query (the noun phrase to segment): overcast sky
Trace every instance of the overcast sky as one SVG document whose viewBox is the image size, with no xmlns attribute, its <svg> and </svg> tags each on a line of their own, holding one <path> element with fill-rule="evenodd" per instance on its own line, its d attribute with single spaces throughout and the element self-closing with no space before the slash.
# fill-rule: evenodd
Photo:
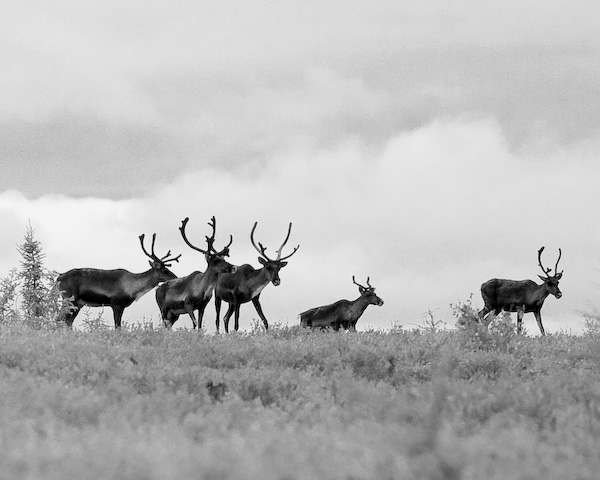
<svg viewBox="0 0 600 480">
<path fill-rule="evenodd" d="M 474 294 L 474 302 L 481 307 L 480 284 L 491 277 L 538 280 L 537 249 L 545 244 L 544 261 L 553 267 L 560 246 L 563 299 L 548 298 L 542 312 L 547 332 L 582 328 L 582 312 L 600 308 L 600 69 L 600 5 L 597 1 L 403 2 L 383 0 L 278 2 L 104 1 L 0 2 L 0 277 L 20 262 L 14 245 L 21 242 L 29 220 L 46 253 L 46 266 L 61 272 L 75 267 L 122 268 L 141 273 L 148 265 L 136 237 L 157 232 L 157 250 L 184 254 L 173 270 L 179 277 L 206 267 L 203 257 L 186 246 L 177 232 L 182 218 L 190 216 L 189 235 L 200 242 L 209 231 L 206 221 L 217 215 L 217 244 L 232 235 L 231 262 L 259 265 L 248 238 L 254 220 L 259 222 L 255 237 L 274 251 L 283 240 L 289 221 L 294 223 L 289 247 L 302 245 L 282 271 L 280 287 L 268 286 L 260 298 L 269 321 L 294 325 L 301 310 L 359 295 L 351 276 L 364 283 L 368 275 L 386 305 L 367 309 L 358 328 L 421 324 L 426 310 L 453 325 L 449 305 Z M 159 321 L 153 292 L 125 312 L 124 320 L 132 322 L 143 316 Z M 241 326 L 246 328 L 256 316 L 251 305 L 242 306 Z M 525 316 L 525 328 L 537 335 L 533 315 Z M 206 317 L 209 331 L 214 328 L 212 306 Z"/>
</svg>

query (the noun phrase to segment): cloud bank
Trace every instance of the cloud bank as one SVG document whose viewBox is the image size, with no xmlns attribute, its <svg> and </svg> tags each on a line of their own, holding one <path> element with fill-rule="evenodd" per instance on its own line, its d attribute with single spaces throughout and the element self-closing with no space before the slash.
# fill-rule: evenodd
<svg viewBox="0 0 600 480">
<path fill-rule="evenodd" d="M 173 177 L 218 167 L 242 176 L 248 163 L 268 166 L 274 157 L 294 152 L 335 150 L 350 142 L 381 151 L 398 133 L 420 130 L 437 121 L 445 123 L 463 115 L 495 120 L 510 151 L 519 156 L 572 147 L 596 135 L 600 124 L 600 89 L 597 80 L 600 46 L 596 22 L 598 7 L 593 1 L 579 2 L 576 9 L 567 1 L 504 2 L 500 5 L 470 1 L 419 4 L 383 0 L 275 5 L 271 2 L 200 4 L 188 1 L 106 2 L 97 5 L 62 0 L 49 5 L 33 0 L 0 7 L 0 56 L 4 62 L 0 74 L 0 134 L 5 140 L 0 146 L 4 175 L 0 176 L 0 191 L 16 189 L 33 198 L 47 193 L 120 199 L 144 197 L 171 183 Z"/>
</svg>

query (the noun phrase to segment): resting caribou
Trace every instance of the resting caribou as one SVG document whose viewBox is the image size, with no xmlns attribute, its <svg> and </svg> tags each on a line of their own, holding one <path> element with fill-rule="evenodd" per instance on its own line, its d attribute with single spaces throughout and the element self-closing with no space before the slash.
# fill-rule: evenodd
<svg viewBox="0 0 600 480">
<path fill-rule="evenodd" d="M 561 298 L 562 294 L 558 287 L 563 271 L 558 274 L 557 269 L 562 253 L 560 247 L 558 258 L 554 268 L 554 275 L 549 275 L 552 269 L 543 267 L 541 256 L 545 247 L 543 245 L 538 252 L 538 263 L 545 276 L 538 275 L 543 282 L 540 286 L 531 280 L 523 280 L 519 281 L 494 278 L 481 285 L 481 292 L 485 306 L 478 314 L 480 323 L 490 311 L 496 316 L 503 310 L 507 312 L 517 312 L 517 332 L 521 334 L 523 314 L 533 312 L 542 335 L 546 335 L 541 318 L 541 309 L 546 298 L 550 293 L 557 298 Z"/>
<path fill-rule="evenodd" d="M 170 250 L 161 258 L 157 257 L 154 250 L 156 234 L 153 234 L 150 254 L 144 247 L 145 234 L 141 234 L 139 238 L 142 249 L 150 259 L 150 269 L 142 273 L 132 273 L 123 269 L 105 270 L 90 268 L 83 268 L 73 269 L 57 276 L 57 286 L 64 300 L 71 302 L 72 307 L 63 312 L 59 318 L 71 327 L 79 311 L 84 305 L 93 306 L 110 306 L 113 311 L 115 329 L 121 328 L 123 310 L 129 306 L 160 283 L 177 277 L 169 269 L 172 262 L 178 262 L 181 255 L 169 258 L 171 254 Z"/>
<path fill-rule="evenodd" d="M 251 243 L 261 256 L 257 259 L 264 267 L 255 270 L 250 264 L 245 264 L 239 267 L 235 273 L 223 274 L 219 276 L 215 288 L 216 327 L 218 333 L 221 302 L 226 301 L 229 306 L 224 318 L 225 333 L 228 332 L 229 319 L 235 312 L 235 332 L 239 327 L 239 313 L 241 304 L 251 301 L 254 306 L 266 329 L 268 329 L 268 322 L 264 314 L 259 300 L 261 292 L 270 281 L 274 286 L 280 285 L 279 270 L 287 265 L 286 261 L 298 250 L 299 245 L 295 247 L 291 254 L 281 258 L 282 250 L 288 241 L 291 233 L 292 223 L 289 224 L 288 232 L 284 241 L 277 251 L 276 259 L 271 259 L 265 254 L 266 248 L 259 242 L 258 247 L 253 239 L 257 223 L 255 222 L 250 235 Z"/>
<path fill-rule="evenodd" d="M 196 271 L 185 277 L 178 278 L 165 282 L 156 289 L 156 299 L 165 327 L 170 328 L 178 319 L 180 315 L 186 313 L 190 316 L 194 329 L 201 329 L 204 311 L 213 294 L 214 287 L 219 274 L 236 272 L 236 267 L 227 262 L 224 257 L 229 255 L 229 249 L 233 240 L 231 234 L 229 243 L 220 251 L 216 251 L 214 244 L 216 232 L 216 220 L 214 215 L 208 225 L 212 227 L 212 237 L 205 236 L 207 246 L 206 251 L 193 245 L 186 236 L 185 229 L 190 217 L 184 219 L 179 229 L 184 240 L 189 247 L 204 254 L 207 264 L 207 268 L 205 272 Z M 193 312 L 198 310 L 197 319 Z"/>
<path fill-rule="evenodd" d="M 367 287 L 358 284 L 352 276 L 353 283 L 359 287 L 360 297 L 353 301 L 345 300 L 341 300 L 329 305 L 313 308 L 301 313 L 300 316 L 301 326 L 305 327 L 322 328 L 332 328 L 337 332 L 341 327 L 346 330 L 355 330 L 357 322 L 369 305 L 373 305 L 382 306 L 385 302 L 375 294 L 375 288 L 370 285 L 369 278 L 367 276 Z"/>
</svg>

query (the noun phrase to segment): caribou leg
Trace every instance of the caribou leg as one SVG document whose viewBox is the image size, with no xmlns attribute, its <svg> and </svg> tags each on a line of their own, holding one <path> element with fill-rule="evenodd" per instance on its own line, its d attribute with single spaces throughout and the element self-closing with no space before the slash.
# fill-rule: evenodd
<svg viewBox="0 0 600 480">
<path fill-rule="evenodd" d="M 222 301 L 219 297 L 215 295 L 215 303 L 216 321 L 215 319 L 216 327 L 216 333 L 219 333 L 220 323 L 220 317 L 221 301 Z"/>
<path fill-rule="evenodd" d="M 198 323 L 196 317 L 194 313 L 194 309 L 192 308 L 188 310 L 188 315 L 189 315 L 193 325 L 193 326 L 194 331 L 197 327 Z"/>
<path fill-rule="evenodd" d="M 259 316 L 263 322 L 265 329 L 268 330 L 268 322 L 262 310 L 262 308 L 259 299 L 259 295 L 258 295 L 252 299 L 252 301 Z"/>
<path fill-rule="evenodd" d="M 207 305 L 210 300 L 210 296 L 208 299 L 202 301 L 197 310 L 198 327 L 199 331 L 202 327 L 203 317 L 205 309 Z"/>
<path fill-rule="evenodd" d="M 542 336 L 545 336 L 545 332 L 544 328 L 542 324 L 541 314 L 541 310 L 536 310 L 538 311 L 534 311 L 534 314 L 539 328 Z"/>
<path fill-rule="evenodd" d="M 121 329 L 122 319 L 124 308 L 118 305 L 111 305 L 113 312 L 114 321 L 115 325 L 115 329 Z"/>
<path fill-rule="evenodd" d="M 234 303 L 230 304 L 226 313 L 223 320 L 224 325 L 225 333 L 229 333 L 228 327 L 230 318 L 234 311 L 235 307 Z"/>
<path fill-rule="evenodd" d="M 239 328 L 239 319 L 241 304 L 236 304 L 234 309 L 235 315 L 235 319 L 234 330 L 237 332 Z"/>
<path fill-rule="evenodd" d="M 517 333 L 520 334 L 522 333 L 522 320 L 524 315 L 524 311 L 523 308 L 518 308 L 517 311 Z"/>
</svg>

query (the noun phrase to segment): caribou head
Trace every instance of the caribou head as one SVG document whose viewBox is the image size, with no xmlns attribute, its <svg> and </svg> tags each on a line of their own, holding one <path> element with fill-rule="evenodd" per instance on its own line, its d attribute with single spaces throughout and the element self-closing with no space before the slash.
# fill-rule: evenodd
<svg viewBox="0 0 600 480">
<path fill-rule="evenodd" d="M 151 250 L 149 254 L 144 245 L 145 234 L 141 234 L 139 237 L 141 247 L 144 253 L 150 258 L 149 263 L 153 271 L 157 272 L 160 282 L 164 282 L 178 277 L 168 269 L 174 262 L 178 262 L 181 254 L 175 257 L 169 258 L 171 251 L 169 250 L 165 256 L 159 258 L 155 253 L 154 249 L 155 245 L 156 234 L 154 233 L 152 237 Z"/>
<path fill-rule="evenodd" d="M 549 293 L 553 295 L 558 299 L 561 298 L 562 294 L 558 287 L 559 281 L 561 279 L 563 272 L 558 273 L 557 269 L 562 253 L 559 247 L 559 254 L 554 269 L 554 275 L 550 275 L 552 268 L 545 268 L 542 263 L 541 256 L 543 251 L 545 247 L 543 245 L 538 251 L 538 263 L 540 267 L 544 273 L 544 276 L 538 274 L 538 276 L 544 283 Z"/>
<path fill-rule="evenodd" d="M 367 302 L 369 304 L 380 306 L 384 304 L 383 300 L 375 294 L 375 288 L 371 286 L 369 281 L 371 277 L 367 277 L 367 288 L 361 285 L 355 281 L 355 276 L 353 276 L 353 283 L 359 287 L 359 292 L 362 298 L 364 298 Z"/>
<path fill-rule="evenodd" d="M 258 222 L 255 223 L 251 231 L 251 243 L 261 256 L 257 259 L 263 266 L 264 271 L 266 278 L 275 286 L 280 285 L 279 270 L 287 265 L 286 260 L 290 258 L 298 249 L 299 245 L 295 247 L 292 253 L 282 258 L 282 251 L 289 239 L 291 233 L 292 223 L 290 222 L 286 238 L 276 252 L 277 256 L 275 259 L 270 259 L 265 253 L 267 248 L 258 241 L 258 246 L 254 239 L 254 233 Z"/>
<path fill-rule="evenodd" d="M 218 252 L 214 247 L 216 231 L 216 220 L 214 215 L 208 223 L 208 225 L 212 227 L 212 236 L 204 236 L 208 247 L 204 250 L 192 244 L 186 236 L 185 229 L 190 217 L 186 217 L 179 228 L 182 237 L 189 247 L 204 254 L 205 258 L 210 270 L 218 274 L 223 273 L 232 273 L 236 271 L 237 267 L 231 264 L 224 259 L 225 256 L 229 256 L 229 248 L 232 244 L 233 238 L 231 234 L 229 243 L 222 249 Z"/>
</svg>

